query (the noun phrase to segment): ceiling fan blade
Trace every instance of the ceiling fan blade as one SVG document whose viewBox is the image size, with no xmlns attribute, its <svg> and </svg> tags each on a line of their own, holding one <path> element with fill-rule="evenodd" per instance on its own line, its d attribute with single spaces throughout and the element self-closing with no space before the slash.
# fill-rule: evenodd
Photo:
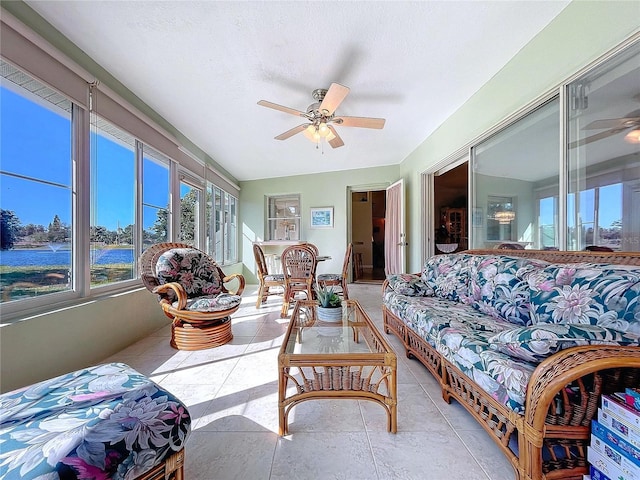
<svg viewBox="0 0 640 480">
<path fill-rule="evenodd" d="M 363 117 L 359 117 L 342 116 L 332 120 L 337 124 L 348 127 L 357 127 L 377 129 L 382 129 L 385 124 L 385 119 L 381 118 Z"/>
<path fill-rule="evenodd" d="M 323 100 L 320 105 L 319 110 L 324 115 L 328 116 L 332 115 L 348 94 L 350 90 L 348 87 L 336 83 L 332 83 L 330 87 L 325 95 Z"/>
<path fill-rule="evenodd" d="M 336 131 L 332 125 L 328 125 L 329 130 L 330 130 L 334 137 L 330 140 L 328 142 L 332 148 L 336 148 L 340 147 L 344 145 L 343 141 Z"/>
<path fill-rule="evenodd" d="M 258 105 L 277 110 L 297 116 L 305 116 L 305 113 L 295 109 L 283 106 L 264 100 L 259 100 Z"/>
<path fill-rule="evenodd" d="M 301 124 L 275 137 L 275 139 L 279 140 L 283 140 L 287 139 L 296 134 L 306 129 L 306 127 L 310 124 Z"/>
<path fill-rule="evenodd" d="M 592 129 L 603 129 L 607 128 L 611 129 L 624 128 L 629 128 L 635 126 L 640 125 L 640 117 L 622 117 L 624 118 L 610 119 L 603 119 L 594 121 L 584 127 L 585 130 Z"/>
<path fill-rule="evenodd" d="M 612 129 L 592 135 L 588 137 L 575 141 L 569 144 L 569 148 L 573 148 L 587 144 L 593 142 L 615 135 L 624 131 L 628 129 L 628 127 L 624 127 L 622 128 L 616 128 Z"/>
</svg>

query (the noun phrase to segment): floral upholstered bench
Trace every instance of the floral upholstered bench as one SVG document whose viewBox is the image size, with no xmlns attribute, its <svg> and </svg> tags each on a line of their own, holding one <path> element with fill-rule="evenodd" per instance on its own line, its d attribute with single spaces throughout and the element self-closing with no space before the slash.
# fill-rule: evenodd
<svg viewBox="0 0 640 480">
<path fill-rule="evenodd" d="M 111 363 L 80 370 L 0 395 L 0 478 L 49 480 L 68 479 L 126 479 L 147 480 L 158 478 L 182 478 L 185 442 L 191 432 L 191 418 L 184 404 L 152 381 L 125 364 Z"/>
</svg>

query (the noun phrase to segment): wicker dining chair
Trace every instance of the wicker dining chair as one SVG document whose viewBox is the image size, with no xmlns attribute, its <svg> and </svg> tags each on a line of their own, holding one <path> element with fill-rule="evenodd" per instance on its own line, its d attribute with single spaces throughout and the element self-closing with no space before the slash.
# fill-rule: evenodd
<svg viewBox="0 0 640 480">
<path fill-rule="evenodd" d="M 269 273 L 263 250 L 259 244 L 253 243 L 253 251 L 256 263 L 258 279 L 260 283 L 259 287 L 258 296 L 256 303 L 256 308 L 260 308 L 262 304 L 266 303 L 268 296 L 273 295 L 283 295 L 285 287 L 284 274 L 277 274 Z"/>
<path fill-rule="evenodd" d="M 302 244 L 305 246 L 312 249 L 314 252 L 317 258 L 318 255 L 319 257 L 319 250 L 317 246 L 315 244 L 307 242 L 307 243 Z"/>
<path fill-rule="evenodd" d="M 303 244 L 286 247 L 281 256 L 282 268 L 284 276 L 285 287 L 281 314 L 281 318 L 285 318 L 288 314 L 288 312 L 291 302 L 295 301 L 297 293 L 304 293 L 307 299 L 315 299 L 314 292 L 315 276 L 317 264 L 317 257 L 313 249 Z"/>
<path fill-rule="evenodd" d="M 198 350 L 220 346 L 230 341 L 233 337 L 231 329 L 231 315 L 239 309 L 246 279 L 240 274 L 225 275 L 215 261 L 206 253 L 187 244 L 170 242 L 152 245 L 140 256 L 139 263 L 142 281 L 148 290 L 158 295 L 158 301 L 165 315 L 172 320 L 170 345 L 180 350 Z M 237 289 L 232 293 L 224 286 L 231 282 L 237 283 Z"/>
<path fill-rule="evenodd" d="M 349 266 L 352 259 L 352 250 L 353 248 L 352 243 L 348 243 L 343 262 L 342 271 L 341 273 L 330 273 L 317 275 L 317 284 L 321 287 L 338 286 L 342 289 L 337 293 L 341 293 L 344 299 L 348 299 L 348 290 L 347 286 Z"/>
</svg>

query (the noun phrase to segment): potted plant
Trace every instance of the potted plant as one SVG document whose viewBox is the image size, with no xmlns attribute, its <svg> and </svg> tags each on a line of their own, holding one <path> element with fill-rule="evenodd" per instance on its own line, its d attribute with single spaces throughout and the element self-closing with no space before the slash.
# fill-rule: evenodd
<svg viewBox="0 0 640 480">
<path fill-rule="evenodd" d="M 342 321 L 342 301 L 339 295 L 335 292 L 332 287 L 319 286 L 316 290 L 316 293 L 319 305 L 317 309 L 318 313 L 318 319 L 326 321 Z"/>
</svg>

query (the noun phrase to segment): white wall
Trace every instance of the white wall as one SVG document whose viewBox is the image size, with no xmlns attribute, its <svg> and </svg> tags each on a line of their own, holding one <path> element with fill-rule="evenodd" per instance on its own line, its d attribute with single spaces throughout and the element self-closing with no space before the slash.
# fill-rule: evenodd
<svg viewBox="0 0 640 480">
<path fill-rule="evenodd" d="M 265 230 L 264 206 L 266 196 L 300 193 L 302 213 L 300 239 L 308 241 L 318 246 L 321 255 L 330 255 L 333 260 L 322 262 L 318 265 L 318 273 L 333 273 L 341 272 L 349 229 L 348 188 L 376 185 L 388 185 L 399 178 L 399 166 L 392 166 L 350 170 L 332 173 L 305 175 L 258 180 L 241 182 L 240 215 L 240 224 L 242 241 L 241 252 L 245 265 L 244 273 L 248 281 L 256 282 L 255 271 L 252 250 L 252 241 L 264 240 Z M 334 207 L 334 229 L 310 229 L 310 207 Z M 310 149 L 310 156 L 316 150 Z"/>
<path fill-rule="evenodd" d="M 0 327 L 0 391 L 4 392 L 45 379 L 97 363 L 152 332 L 167 325 L 169 321 L 158 305 L 156 296 L 143 288 L 126 293 L 86 302 L 80 305 L 26 318 Z"/>
</svg>

